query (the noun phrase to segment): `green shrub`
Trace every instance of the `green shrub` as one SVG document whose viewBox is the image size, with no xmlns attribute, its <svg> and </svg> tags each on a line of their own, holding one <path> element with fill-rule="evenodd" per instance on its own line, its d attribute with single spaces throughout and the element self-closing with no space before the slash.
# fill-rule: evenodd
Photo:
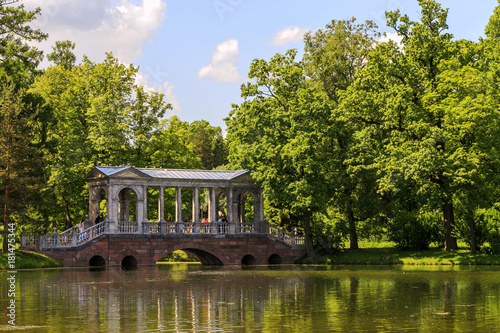
<svg viewBox="0 0 500 333">
<path fill-rule="evenodd" d="M 500 253 L 500 212 L 494 208 L 490 208 L 492 209 L 479 210 L 477 214 L 475 219 L 476 223 L 475 230 L 476 242 L 480 251 L 486 253 L 492 254 L 496 254 Z"/>
<path fill-rule="evenodd" d="M 193 255 L 187 253 L 181 250 L 177 250 L 159 260 L 161 262 L 199 262 L 199 260 Z"/>
<path fill-rule="evenodd" d="M 388 239 L 395 242 L 397 247 L 405 250 L 409 249 L 420 250 L 427 249 L 432 242 L 435 241 L 435 235 L 440 233 L 439 232 L 436 227 L 436 218 L 434 214 L 424 214 L 420 215 L 415 212 L 399 212 L 390 222 L 388 226 Z"/>
</svg>

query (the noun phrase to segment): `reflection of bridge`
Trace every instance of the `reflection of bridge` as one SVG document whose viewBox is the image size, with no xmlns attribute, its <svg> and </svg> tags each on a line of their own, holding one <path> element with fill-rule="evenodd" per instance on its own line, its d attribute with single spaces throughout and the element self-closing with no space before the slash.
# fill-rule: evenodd
<svg viewBox="0 0 500 333">
<path fill-rule="evenodd" d="M 221 171 L 177 170 L 126 167 L 96 167 L 87 176 L 89 183 L 89 217 L 100 212 L 102 200 L 106 200 L 106 220 L 94 226 L 91 218 L 86 221 L 87 228 L 81 232 L 75 227 L 60 234 L 50 234 L 39 236 L 21 235 L 21 247 L 36 248 L 41 252 L 59 260 L 66 266 L 107 265 L 151 265 L 164 256 L 176 250 L 184 250 L 197 256 L 203 264 L 245 264 L 292 263 L 305 253 L 304 238 L 281 230 L 264 222 L 261 188 L 251 179 L 249 171 Z M 169 188 L 175 189 L 175 222 L 165 222 L 165 200 L 164 191 Z M 158 194 L 158 221 L 153 222 L 147 221 L 148 191 L 152 187 Z M 192 196 L 190 222 L 183 222 L 181 217 L 187 214 L 183 210 L 182 189 L 190 189 Z M 199 199 L 200 188 L 208 190 L 207 223 L 201 223 Z M 247 195 L 251 195 L 253 209 L 248 209 Z M 253 222 L 247 224 L 244 218 L 249 215 L 253 217 Z M 135 202 L 135 209 L 131 209 L 130 202 Z M 223 194 L 226 200 L 219 200 Z M 119 222 L 133 220 L 135 222 Z M 217 222 L 218 217 L 223 217 Z"/>
</svg>

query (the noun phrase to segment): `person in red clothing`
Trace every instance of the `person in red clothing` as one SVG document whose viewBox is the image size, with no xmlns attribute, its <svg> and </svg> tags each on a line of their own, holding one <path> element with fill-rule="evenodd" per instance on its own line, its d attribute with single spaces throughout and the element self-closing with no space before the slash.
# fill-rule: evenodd
<svg viewBox="0 0 500 333">
<path fill-rule="evenodd" d="M 209 231 L 209 220 L 208 222 L 207 218 L 203 218 L 205 219 L 202 222 L 202 230 L 204 233 L 208 233 Z"/>
</svg>

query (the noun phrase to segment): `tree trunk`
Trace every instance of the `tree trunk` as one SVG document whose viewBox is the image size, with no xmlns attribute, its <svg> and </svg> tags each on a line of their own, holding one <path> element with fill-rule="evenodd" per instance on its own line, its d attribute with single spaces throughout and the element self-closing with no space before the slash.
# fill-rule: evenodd
<svg viewBox="0 0 500 333">
<path fill-rule="evenodd" d="M 5 254 L 8 250 L 8 226 L 10 222 L 10 194 L 9 190 L 10 180 L 10 165 L 11 143 L 12 135 L 11 137 L 10 116 L 10 109 L 8 109 L 7 116 L 7 149 L 6 153 L 7 159 L 6 163 L 5 184 L 5 194 L 4 217 L 3 221 L 4 227 L 4 233 L 2 249 Z"/>
<path fill-rule="evenodd" d="M 475 233 L 475 221 L 473 216 L 472 215 L 468 218 L 469 222 L 470 238 L 470 247 L 472 255 L 477 253 L 477 247 Z"/>
<path fill-rule="evenodd" d="M 66 226 L 66 230 L 72 227 L 73 225 L 71 221 L 71 218 L 69 206 L 69 202 L 66 200 L 64 200 L 66 205 L 65 206 L 65 210 Z"/>
<path fill-rule="evenodd" d="M 354 214 L 352 210 L 350 206 L 347 211 L 349 228 L 350 240 L 350 249 L 359 249 L 358 240 L 354 215 Z"/>
<path fill-rule="evenodd" d="M 302 220 L 303 228 L 304 228 L 305 240 L 307 252 L 308 257 L 312 259 L 316 258 L 316 254 L 313 246 L 313 242 L 311 224 L 311 213 L 307 212 Z"/>
<path fill-rule="evenodd" d="M 5 254 L 8 250 L 8 226 L 10 221 L 9 220 L 9 166 L 7 163 L 6 174 L 6 186 L 5 195 L 4 216 L 3 222 L 4 226 L 4 231 L 2 249 Z"/>
<path fill-rule="evenodd" d="M 445 250 L 449 251 L 450 250 L 456 250 L 458 247 L 456 238 L 452 234 L 454 226 L 454 216 L 453 205 L 448 199 L 444 199 L 443 210 L 445 238 Z"/>
</svg>

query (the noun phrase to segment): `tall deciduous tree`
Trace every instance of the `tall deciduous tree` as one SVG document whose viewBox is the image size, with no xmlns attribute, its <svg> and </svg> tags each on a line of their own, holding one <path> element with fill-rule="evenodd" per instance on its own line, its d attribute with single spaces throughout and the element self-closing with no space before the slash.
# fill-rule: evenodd
<svg viewBox="0 0 500 333">
<path fill-rule="evenodd" d="M 53 48 L 53 52 L 47 55 L 47 59 L 52 62 L 56 65 L 60 65 L 64 66 L 68 70 L 74 66 L 76 62 L 76 57 L 73 52 L 75 47 L 75 43 L 68 40 L 64 41 L 57 41 Z"/>
<path fill-rule="evenodd" d="M 117 165 L 133 163 L 140 167 L 149 164 L 145 153 L 147 143 L 160 125 L 160 119 L 171 105 L 164 103 L 163 95 L 153 92 L 148 92 L 135 84 L 135 78 L 138 68 L 122 65 L 110 53 L 102 63 L 94 63 L 85 57 L 81 64 L 70 69 L 64 66 L 49 67 L 37 81 L 31 91 L 45 100 L 45 107 L 51 111 L 51 118 L 47 122 L 47 150 L 44 157 L 52 163 L 47 165 L 48 173 L 48 195 L 53 195 L 57 204 L 52 218 L 64 217 L 66 227 L 70 227 L 74 221 L 82 218 L 86 211 L 87 202 L 86 198 L 87 194 L 83 175 L 96 165 Z"/>
<path fill-rule="evenodd" d="M 30 24 L 40 12 L 40 10 L 26 11 L 23 6 L 12 5 L 18 1 L 10 1 L 0 0 L 0 134 L 0 175 L 0 190 L 3 194 L 0 200 L 2 204 L 3 212 L 4 231 L 7 232 L 6 224 L 11 221 L 16 222 L 25 221 L 26 214 L 32 201 L 28 199 L 35 192 L 31 190 L 40 182 L 34 176 L 38 169 L 34 163 L 34 135 L 37 131 L 35 106 L 30 102 L 30 96 L 25 93 L 25 89 L 33 82 L 34 75 L 38 73 L 36 69 L 42 57 L 42 52 L 28 44 L 31 42 L 44 40 L 48 36 L 38 30 L 31 28 Z"/>
<path fill-rule="evenodd" d="M 445 250 L 457 249 L 457 242 L 454 234 L 455 220 L 454 203 L 459 192 L 481 178 L 481 161 L 486 152 L 484 145 L 486 138 L 495 134 L 487 123 L 494 124 L 496 115 L 489 103 L 485 101 L 485 91 L 483 75 L 476 67 L 477 54 L 472 46 L 463 41 L 452 41 L 452 35 L 446 32 L 448 10 L 443 9 L 437 2 L 429 0 L 419 0 L 422 9 L 420 22 L 411 21 L 407 15 L 402 15 L 397 11 L 387 13 L 388 25 L 394 28 L 402 38 L 402 46 L 392 42 L 379 44 L 369 56 L 366 65 L 359 78 L 347 91 L 342 102 L 342 107 L 350 119 L 364 125 L 380 138 L 379 153 L 374 165 L 380 172 L 379 189 L 383 194 L 397 201 L 397 207 L 411 213 L 425 207 L 429 209 L 440 207 L 444 222 Z"/>
<path fill-rule="evenodd" d="M 0 152 L 0 188 L 2 192 L 0 199 L 2 210 L 4 232 L 7 232 L 9 223 L 26 222 L 30 205 L 38 193 L 40 182 L 38 181 L 39 157 L 33 143 L 33 124 L 35 120 L 35 115 L 28 104 L 24 101 L 25 97 L 24 91 L 16 88 L 14 83 L 4 77 L 0 83 Z M 7 252 L 7 237 L 4 237 L 3 250 Z"/>
<path fill-rule="evenodd" d="M 341 95 L 355 80 L 357 72 L 365 67 L 368 54 L 372 50 L 375 43 L 374 38 L 378 36 L 375 24 L 369 21 L 362 24 L 355 24 L 355 18 L 343 21 L 333 21 L 324 29 L 305 35 L 305 50 L 304 61 L 307 74 L 311 78 L 307 83 L 325 92 L 331 102 L 331 113 L 328 132 L 324 133 L 322 140 L 327 151 L 318 151 L 319 155 L 328 156 L 329 162 L 322 167 L 331 189 L 332 204 L 343 214 L 348 226 L 351 249 L 358 249 L 357 222 L 367 219 L 374 212 L 375 200 L 374 171 L 366 168 L 367 161 L 371 160 L 370 149 L 365 149 L 366 145 L 353 136 L 359 128 L 356 124 L 344 118 L 338 108 L 338 103 Z"/>
<path fill-rule="evenodd" d="M 204 169 L 211 170 L 227 163 L 227 158 L 228 152 L 226 143 L 223 137 L 221 128 L 211 126 L 208 121 L 204 120 L 195 121 L 189 124 L 189 142 L 194 145 L 197 157 L 201 160 Z"/>
<path fill-rule="evenodd" d="M 23 5 L 18 6 L 10 5 L 18 1 L 10 1 L 0 0 L 0 73 L 12 77 L 17 85 L 24 85 L 26 88 L 32 81 L 34 72 L 42 59 L 43 55 L 42 51 L 28 44 L 30 42 L 41 41 L 47 38 L 47 34 L 31 27 L 30 24 L 41 12 L 39 8 L 33 11 L 29 11 L 25 10 Z"/>
<path fill-rule="evenodd" d="M 269 219 L 276 221 L 288 221 L 302 224 L 306 238 L 307 251 L 310 258 L 315 256 L 312 239 L 312 218 L 314 214 L 325 210 L 330 198 L 330 189 L 325 179 L 323 169 L 328 162 L 328 155 L 322 153 L 329 151 L 328 147 L 329 141 L 324 139 L 329 129 L 330 103 L 325 93 L 305 84 L 306 78 L 302 62 L 295 62 L 296 50 L 290 50 L 284 55 L 277 54 L 269 62 L 262 60 L 253 60 L 248 77 L 256 81 L 242 86 L 242 96 L 246 99 L 241 105 L 234 105 L 230 115 L 226 120 L 230 152 L 229 159 L 233 167 L 255 170 L 254 178 L 263 185 L 266 204 L 266 214 Z"/>
</svg>

